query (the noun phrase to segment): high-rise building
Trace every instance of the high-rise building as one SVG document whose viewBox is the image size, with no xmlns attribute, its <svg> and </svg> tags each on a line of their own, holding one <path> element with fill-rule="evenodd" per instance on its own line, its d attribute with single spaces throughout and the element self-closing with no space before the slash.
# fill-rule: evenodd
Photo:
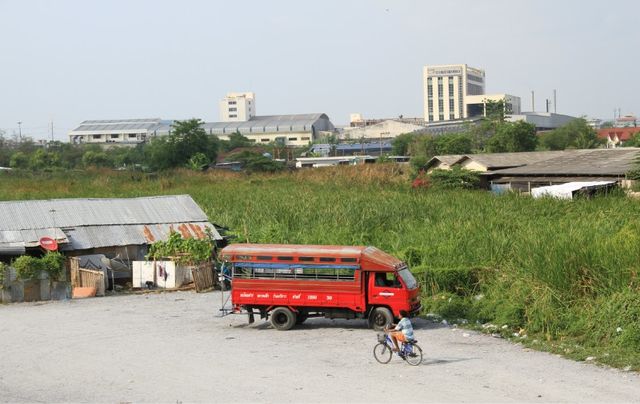
<svg viewBox="0 0 640 404">
<path fill-rule="evenodd" d="M 470 67 L 465 64 L 458 64 L 454 65 L 428 65 L 423 67 L 424 89 L 424 118 L 426 122 L 434 122 L 469 118 L 466 106 L 465 97 L 475 95 L 483 95 L 485 91 L 485 74 L 484 70 Z"/>
<path fill-rule="evenodd" d="M 242 92 L 240 93 L 228 93 L 224 99 L 220 101 L 220 120 L 223 122 L 232 122 L 247 121 L 256 115 L 255 94 L 252 92 Z"/>
</svg>

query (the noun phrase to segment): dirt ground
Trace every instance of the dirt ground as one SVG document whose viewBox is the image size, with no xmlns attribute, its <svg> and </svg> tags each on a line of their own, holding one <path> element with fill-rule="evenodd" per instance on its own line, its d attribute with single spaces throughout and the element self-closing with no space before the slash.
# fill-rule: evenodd
<svg viewBox="0 0 640 404">
<path fill-rule="evenodd" d="M 367 328 L 364 320 L 336 320 L 312 319 L 292 330 L 280 333 L 259 318 L 253 325 L 247 325 L 246 316 L 232 315 L 220 318 L 221 292 L 206 293 L 179 292 L 159 294 L 134 295 L 59 302 L 13 304 L 0 307 L 0 402 L 368 402 L 640 402 L 640 379 L 637 374 L 570 361 L 489 336 L 419 320 L 415 320 L 416 336 L 426 355 L 422 365 L 413 368 L 395 356 L 388 365 L 377 364 L 372 355 L 377 333 Z"/>
</svg>

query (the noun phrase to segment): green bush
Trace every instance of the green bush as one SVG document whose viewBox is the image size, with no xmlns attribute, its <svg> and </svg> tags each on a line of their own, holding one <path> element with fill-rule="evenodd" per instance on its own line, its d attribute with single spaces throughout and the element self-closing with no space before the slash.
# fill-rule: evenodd
<svg viewBox="0 0 640 404">
<path fill-rule="evenodd" d="M 475 268 L 439 268 L 417 267 L 413 269 L 425 293 L 433 295 L 443 292 L 452 293 L 461 296 L 470 296 L 476 293 L 480 280 L 481 269 Z"/>
<path fill-rule="evenodd" d="M 22 280 L 36 279 L 45 268 L 42 261 L 38 258 L 24 255 L 17 258 L 13 261 L 12 266 L 15 268 L 17 277 Z"/>
<path fill-rule="evenodd" d="M 54 280 L 60 280 L 63 274 L 65 258 L 61 253 L 57 252 L 49 252 L 41 258 L 41 263 L 44 268 L 44 270 L 48 273 L 50 278 Z"/>
<path fill-rule="evenodd" d="M 193 264 L 209 261 L 212 257 L 213 241 L 210 233 L 206 239 L 186 238 L 182 238 L 181 234 L 177 232 L 171 232 L 166 241 L 158 241 L 151 245 L 147 255 L 147 259 L 159 260 L 165 258 L 171 258 L 180 263 Z"/>
<path fill-rule="evenodd" d="M 446 319 L 452 320 L 463 319 L 467 319 L 473 315 L 472 310 L 473 310 L 471 300 L 467 298 L 451 293 L 440 293 L 440 294 L 424 297 L 422 301 L 423 308 L 423 312 L 427 313 L 436 314 Z"/>
<path fill-rule="evenodd" d="M 603 346 L 611 345 L 635 351 L 640 353 L 640 292 L 628 289 L 607 296 L 603 296 L 597 299 L 594 305 L 589 305 L 579 318 L 585 319 L 572 329 L 572 334 L 576 336 L 589 336 L 584 341 L 588 346 Z"/>
<path fill-rule="evenodd" d="M 30 256 L 21 256 L 14 260 L 12 264 L 16 271 L 18 278 L 24 280 L 37 279 L 42 271 L 46 272 L 51 280 L 59 280 L 63 274 L 65 257 L 60 252 L 49 252 L 41 258 L 38 258 Z"/>
<path fill-rule="evenodd" d="M 480 183 L 480 178 L 479 174 L 473 171 L 462 169 L 457 166 L 450 170 L 438 169 L 434 169 L 429 175 L 430 182 L 433 187 L 447 189 L 471 189 L 478 188 Z"/>
</svg>

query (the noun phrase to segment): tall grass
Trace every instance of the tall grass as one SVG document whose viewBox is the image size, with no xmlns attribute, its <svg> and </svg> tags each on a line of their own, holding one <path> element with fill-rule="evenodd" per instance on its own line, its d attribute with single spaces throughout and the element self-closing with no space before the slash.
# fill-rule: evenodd
<svg viewBox="0 0 640 404">
<path fill-rule="evenodd" d="M 407 170 L 395 165 L 367 165 L 290 172 L 273 175 L 249 175 L 238 173 L 200 173 L 178 171 L 157 175 L 101 171 L 39 174 L 19 173 L 0 173 L 0 200 L 88 197 L 128 197 L 164 194 L 191 194 L 212 222 L 229 227 L 240 242 L 373 245 L 405 259 L 424 270 L 474 269 L 474 283 L 480 283 L 466 294 L 443 283 L 442 290 L 466 301 L 465 314 L 470 318 L 504 324 L 559 344 L 568 338 L 578 340 L 584 355 L 606 348 L 610 363 L 640 365 L 640 341 L 621 331 L 613 332 L 591 319 L 609 316 L 640 322 L 640 308 L 627 304 L 638 300 L 640 259 L 640 203 L 620 196 L 571 201 L 539 200 L 513 195 L 496 196 L 483 191 L 457 191 L 411 190 Z"/>
</svg>

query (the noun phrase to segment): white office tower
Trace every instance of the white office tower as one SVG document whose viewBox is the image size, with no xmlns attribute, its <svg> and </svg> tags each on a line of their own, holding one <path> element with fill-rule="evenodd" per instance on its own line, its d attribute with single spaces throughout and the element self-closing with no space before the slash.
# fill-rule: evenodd
<svg viewBox="0 0 640 404">
<path fill-rule="evenodd" d="M 426 122 L 434 122 L 469 118 L 465 100 L 467 96 L 480 95 L 485 94 L 485 71 L 480 69 L 469 67 L 465 64 L 457 64 L 455 65 L 428 65 L 423 67 L 424 89 L 424 118 Z"/>
<path fill-rule="evenodd" d="M 228 93 L 224 99 L 220 101 L 220 120 L 223 122 L 232 122 L 247 121 L 256 115 L 255 94 L 252 92 L 240 92 L 238 93 Z"/>
</svg>

